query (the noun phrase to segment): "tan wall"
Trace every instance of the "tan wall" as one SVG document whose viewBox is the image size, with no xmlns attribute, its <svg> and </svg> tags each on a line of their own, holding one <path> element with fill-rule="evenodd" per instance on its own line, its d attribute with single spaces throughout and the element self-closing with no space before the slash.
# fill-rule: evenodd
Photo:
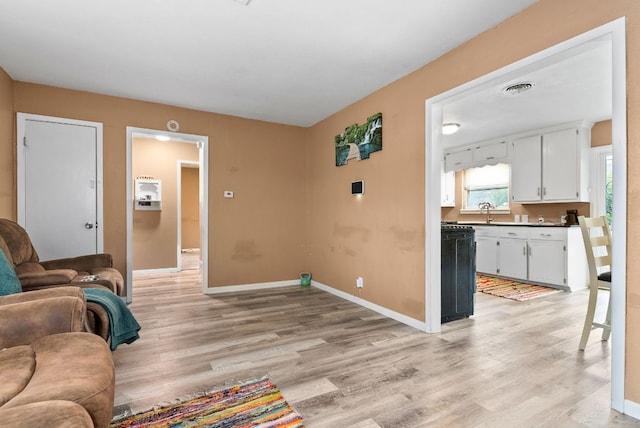
<svg viewBox="0 0 640 428">
<path fill-rule="evenodd" d="M 181 227 L 181 249 L 187 249 L 200 248 L 200 224 L 199 201 L 199 168 L 187 167 L 183 167 L 181 173 L 182 173 L 181 182 L 181 196 L 182 194 L 181 209 L 182 218 Z"/>
<path fill-rule="evenodd" d="M 13 110 L 13 81 L 1 67 L 0 70 L 0 217 L 15 220 L 17 215 L 15 194 L 16 190 L 15 173 L 16 168 L 15 145 L 15 116 Z"/>
<path fill-rule="evenodd" d="M 167 121 L 172 119 L 180 122 L 180 132 L 209 136 L 209 273 L 209 286 L 220 286 L 296 279 L 300 271 L 305 270 L 304 249 L 305 220 L 301 210 L 305 203 L 305 129 L 114 97 L 14 81 L 14 111 L 101 122 L 104 128 L 104 211 L 105 251 L 113 253 L 115 266 L 123 272 L 126 268 L 126 174 L 126 126 L 165 130 Z M 12 150 L 13 141 L 1 140 L 0 151 L 5 152 Z M 223 199 L 223 190 L 236 190 L 236 199 Z M 15 189 L 10 198 L 15 202 Z"/>
<path fill-rule="evenodd" d="M 627 53 L 640 51 L 640 2 L 633 0 L 541 0 L 530 8 L 484 33 L 415 72 L 395 82 L 313 126 L 310 131 L 308 158 L 309 166 L 309 203 L 307 209 L 309 243 L 309 268 L 317 280 L 351 294 L 357 275 L 364 278 L 363 298 L 420 320 L 424 320 L 425 280 L 424 218 L 425 182 L 424 160 L 425 100 L 582 33 L 623 16 L 628 16 Z M 367 116 L 379 111 L 383 112 L 383 150 L 372 155 L 370 159 L 340 167 L 334 167 L 333 137 L 351 123 L 361 123 Z M 627 397 L 640 403 L 640 329 L 627 328 Z M 640 324 L 640 265 L 628 262 L 628 287 L 627 326 Z M 640 93 L 640 57 L 627 54 L 628 90 L 628 118 L 637 117 Z M 630 168 L 628 180 L 628 212 L 633 213 L 640 209 L 640 170 Z M 640 145 L 634 143 L 640 131 L 640 124 L 631 120 L 628 125 L 629 164 L 640 160 Z M 365 179 L 367 193 L 360 202 L 349 196 L 348 185 L 352 179 Z M 640 252 L 640 240 L 629 239 L 628 249 L 629 261 Z M 629 223 L 628 231 L 630 238 L 640 235 L 640 223 Z M 555 213 L 559 207 L 549 207 Z"/>
<path fill-rule="evenodd" d="M 612 121 L 610 120 L 601 122 L 595 123 L 591 130 L 591 147 L 596 147 L 610 145 L 612 144 Z"/>
<path fill-rule="evenodd" d="M 177 239 L 178 171 L 177 164 L 178 160 L 199 161 L 199 150 L 195 144 L 180 142 L 168 141 L 164 142 L 148 138 L 134 138 L 132 142 L 132 177 L 150 177 L 161 180 L 162 204 L 162 210 L 133 210 L 133 235 L 132 244 L 133 250 L 133 270 L 172 268 L 177 268 Z"/>
</svg>

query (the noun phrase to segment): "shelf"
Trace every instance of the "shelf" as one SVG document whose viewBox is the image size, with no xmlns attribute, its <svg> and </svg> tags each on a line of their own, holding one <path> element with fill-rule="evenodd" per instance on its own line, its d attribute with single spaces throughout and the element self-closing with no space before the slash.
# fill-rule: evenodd
<svg viewBox="0 0 640 428">
<path fill-rule="evenodd" d="M 135 179 L 135 210 L 154 210 L 158 211 L 162 209 L 161 184 L 161 180 L 151 179 Z"/>
</svg>

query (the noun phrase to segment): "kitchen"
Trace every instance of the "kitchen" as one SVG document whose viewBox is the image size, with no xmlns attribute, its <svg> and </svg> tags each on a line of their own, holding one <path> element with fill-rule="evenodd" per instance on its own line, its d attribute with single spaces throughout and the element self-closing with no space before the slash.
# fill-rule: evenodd
<svg viewBox="0 0 640 428">
<path fill-rule="evenodd" d="M 442 110 L 444 124 L 454 128 L 451 134 L 443 128 L 441 178 L 441 223 L 473 226 L 477 257 L 473 260 L 478 272 L 571 291 L 585 288 L 587 284 L 586 259 L 576 216 L 611 215 L 611 146 L 612 142 L 611 63 L 611 41 L 606 38 L 600 38 L 567 50 L 519 74 L 447 103 Z M 446 298 L 443 291 L 443 312 Z"/>
</svg>

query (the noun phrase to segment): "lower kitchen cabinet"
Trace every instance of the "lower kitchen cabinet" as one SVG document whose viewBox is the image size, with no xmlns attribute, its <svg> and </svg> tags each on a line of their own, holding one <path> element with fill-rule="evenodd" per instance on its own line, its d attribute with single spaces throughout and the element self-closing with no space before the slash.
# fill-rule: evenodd
<svg viewBox="0 0 640 428">
<path fill-rule="evenodd" d="M 474 226 L 475 231 L 476 249 L 476 268 L 477 272 L 493 274 L 497 274 L 497 230 L 494 226 L 480 227 Z"/>
<path fill-rule="evenodd" d="M 588 277 L 586 256 L 579 227 L 568 227 L 476 226 L 477 259 L 476 263 L 478 272 L 515 279 L 520 281 L 546 285 L 558 288 L 574 290 L 586 288 Z"/>
<path fill-rule="evenodd" d="M 502 276 L 525 279 L 527 278 L 527 269 L 528 265 L 527 260 L 527 239 L 518 239 L 500 238 L 497 246 L 498 256 L 497 255 L 498 265 L 497 273 Z"/>
<path fill-rule="evenodd" d="M 529 272 L 528 279 L 531 281 L 562 286 L 567 286 L 567 273 L 566 264 L 567 259 L 566 252 L 566 246 L 564 241 L 542 240 L 536 240 L 534 239 L 529 241 Z"/>
</svg>

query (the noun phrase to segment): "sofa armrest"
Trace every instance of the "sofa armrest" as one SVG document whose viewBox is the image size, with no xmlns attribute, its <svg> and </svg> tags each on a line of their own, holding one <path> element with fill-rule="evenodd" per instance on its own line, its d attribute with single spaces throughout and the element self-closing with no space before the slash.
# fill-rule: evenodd
<svg viewBox="0 0 640 428">
<path fill-rule="evenodd" d="M 49 298 L 64 297 L 74 297 L 85 301 L 84 293 L 81 287 L 73 286 L 61 286 L 36 290 L 25 293 L 26 292 L 2 296 L 0 298 L 0 306 Z"/>
<path fill-rule="evenodd" d="M 77 271 L 70 269 L 52 269 L 52 270 L 29 272 L 17 274 L 22 286 L 24 292 L 33 287 L 38 287 L 50 285 L 54 285 L 69 284 L 77 275 Z"/>
<path fill-rule="evenodd" d="M 46 269 L 72 269 L 81 272 L 89 272 L 92 268 L 107 267 L 112 267 L 113 263 L 111 254 L 105 253 L 97 254 L 86 255 L 70 258 L 58 259 L 45 261 L 41 261 L 40 264 Z"/>
<path fill-rule="evenodd" d="M 15 303 L 0 304 L 0 349 L 21 345 L 29 344 L 38 339 L 53 334 L 67 332 L 81 332 L 84 328 L 86 312 L 86 303 L 84 299 L 77 296 L 61 296 L 59 297 L 51 297 L 22 301 Z M 22 293 L 28 295 L 38 293 L 37 292 Z"/>
</svg>

